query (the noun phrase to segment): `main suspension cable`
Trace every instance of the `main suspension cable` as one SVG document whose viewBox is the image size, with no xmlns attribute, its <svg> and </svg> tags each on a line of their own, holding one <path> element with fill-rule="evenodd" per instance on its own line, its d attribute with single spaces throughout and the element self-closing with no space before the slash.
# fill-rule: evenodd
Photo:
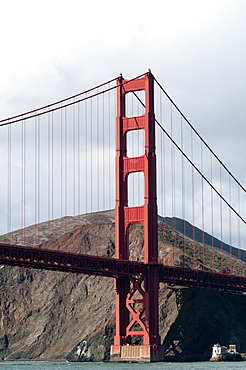
<svg viewBox="0 0 246 370">
<path fill-rule="evenodd" d="M 240 218 L 242 222 L 246 224 L 246 222 L 244 219 L 230 204 L 219 192 L 212 184 L 203 174 L 199 169 L 185 153 L 174 140 L 171 136 L 163 127 L 159 121 L 155 118 L 155 121 L 157 124 L 166 135 L 181 153 L 191 165 L 198 173 L 209 185 L 216 193 L 234 213 Z M 246 190 L 232 174 L 229 170 L 217 156 L 204 140 L 198 133 L 191 124 L 181 111 L 165 91 L 159 83 L 155 78 L 153 75 L 155 81 L 171 102 L 191 128 L 197 135 L 205 146 L 209 149 L 210 153 L 217 159 L 220 164 L 234 180 L 245 193 L 246 191 Z M 141 103 L 143 107 L 146 107 L 142 100 L 133 92 L 135 96 L 139 101 Z"/>
<path fill-rule="evenodd" d="M 115 89 L 118 87 L 117 85 L 107 88 L 101 91 L 96 90 L 101 87 L 119 79 L 119 76 L 113 79 L 95 87 L 78 94 L 72 96 L 51 104 L 44 106 L 40 108 L 36 109 L 14 116 L 1 120 L 0 121 L 0 127 L 13 124 L 18 122 L 32 118 L 46 114 L 50 112 L 53 112 L 62 108 L 63 109 L 74 104 L 87 100 Z M 98 91 L 95 93 L 90 95 L 72 102 L 66 104 L 62 104 L 65 102 L 87 93 L 94 90 Z M 141 75 L 133 78 L 134 79 L 127 80 L 120 85 L 126 84 L 139 78 L 147 74 L 145 73 Z M 46 109 L 43 111 L 41 110 Z"/>
<path fill-rule="evenodd" d="M 156 119 L 155 120 L 155 121 L 160 128 L 172 142 L 181 153 L 186 159 L 193 167 L 198 173 L 209 185 L 215 192 L 226 204 L 241 220 L 242 222 L 246 224 L 246 222 L 242 216 L 232 207 L 229 203 L 219 192 L 206 177 L 202 173 L 198 168 L 184 152 L 178 145 L 170 135 Z"/>
<path fill-rule="evenodd" d="M 216 159 L 221 165 L 229 174 L 244 192 L 246 192 L 246 190 L 235 177 L 223 163 L 215 153 L 201 136 L 193 126 L 182 112 L 174 102 L 161 85 L 156 79 L 153 75 L 154 79 L 154 80 L 166 96 L 174 106 L 187 123 L 196 134 L 203 143 Z"/>
</svg>

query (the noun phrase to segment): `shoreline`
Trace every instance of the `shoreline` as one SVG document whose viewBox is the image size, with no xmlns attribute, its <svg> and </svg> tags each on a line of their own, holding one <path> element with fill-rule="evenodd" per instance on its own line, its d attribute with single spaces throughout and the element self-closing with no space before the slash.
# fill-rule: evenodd
<svg viewBox="0 0 246 370">
<path fill-rule="evenodd" d="M 0 360 L 0 363 L 13 362 L 64 362 L 62 363 L 66 362 L 70 362 L 65 359 L 2 359 L 4 360 Z"/>
<path fill-rule="evenodd" d="M 211 355 L 203 354 L 180 354 L 178 355 L 172 356 L 174 355 L 165 356 L 163 361 L 160 362 L 169 363 L 179 363 L 184 362 L 182 363 L 204 362 L 211 362 L 210 359 L 211 359 Z M 69 361 L 66 359 L 29 359 L 25 358 L 19 359 L 6 359 L 8 358 L 0 360 L 0 363 L 15 362 L 50 362 L 59 363 L 57 362 L 66 363 L 74 363 L 72 362 L 78 363 L 76 362 L 83 363 L 88 361 Z M 246 361 L 246 353 L 242 353 L 240 354 L 242 357 L 242 361 Z M 111 361 L 90 361 L 96 363 L 100 362 L 104 363 L 108 363 Z M 228 362 L 226 361 L 220 361 L 223 362 Z"/>
</svg>

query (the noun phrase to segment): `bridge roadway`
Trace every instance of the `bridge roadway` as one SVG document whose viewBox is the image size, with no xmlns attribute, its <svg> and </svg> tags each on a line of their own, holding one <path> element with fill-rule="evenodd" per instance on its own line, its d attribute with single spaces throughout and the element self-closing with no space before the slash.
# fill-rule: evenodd
<svg viewBox="0 0 246 370">
<path fill-rule="evenodd" d="M 237 275 L 224 274 L 215 272 L 168 266 L 160 264 L 147 264 L 140 262 L 116 259 L 114 258 L 103 257 L 52 250 L 0 243 L 0 265 L 6 265 L 30 268 L 60 271 L 67 272 L 111 277 L 124 276 L 148 276 L 148 269 L 157 268 L 159 275 L 159 281 L 171 285 L 178 285 L 192 287 L 201 287 L 210 286 L 213 288 L 231 291 L 246 292 L 246 277 Z"/>
</svg>

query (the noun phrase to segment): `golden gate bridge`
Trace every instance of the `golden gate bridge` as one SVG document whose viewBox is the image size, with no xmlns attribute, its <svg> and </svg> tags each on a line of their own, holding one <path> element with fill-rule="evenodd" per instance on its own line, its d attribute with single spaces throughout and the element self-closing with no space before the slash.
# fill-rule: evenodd
<svg viewBox="0 0 246 370">
<path fill-rule="evenodd" d="M 158 283 L 191 286 L 210 286 L 214 288 L 240 292 L 246 291 L 246 276 L 244 246 L 245 239 L 244 188 L 228 169 L 185 117 L 150 71 L 127 81 L 121 76 L 66 99 L 1 121 L 1 172 L 2 176 L 1 205 L 1 225 L 0 264 L 111 277 L 115 279 L 116 301 L 116 333 L 111 352 L 111 360 L 159 361 L 163 359 L 163 349 L 160 341 L 158 311 Z M 101 256 L 96 245 L 94 255 L 86 255 L 79 252 L 47 249 L 43 242 L 42 222 L 47 221 L 50 240 L 57 234 L 53 221 L 59 217 L 61 229 L 57 235 L 69 232 L 68 217 L 73 217 L 80 222 L 79 215 L 108 210 L 115 208 L 115 257 Z M 143 231 L 143 247 L 139 256 L 135 258 L 128 241 L 134 224 L 141 224 Z M 35 224 L 35 236 L 31 241 L 27 231 L 27 225 Z M 132 345 L 131 338 L 139 334 L 143 339 L 141 345 Z M 164 244 L 164 253 L 158 253 L 158 244 Z M 168 235 L 167 222 L 173 231 Z M 15 231 L 20 228 L 17 239 Z"/>
</svg>

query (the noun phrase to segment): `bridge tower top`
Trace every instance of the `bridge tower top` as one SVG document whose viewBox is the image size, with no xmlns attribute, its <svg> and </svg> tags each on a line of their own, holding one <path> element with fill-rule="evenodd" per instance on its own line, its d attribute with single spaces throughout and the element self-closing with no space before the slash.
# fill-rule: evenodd
<svg viewBox="0 0 246 370">
<path fill-rule="evenodd" d="M 155 134 L 154 99 L 154 80 L 152 75 L 149 71 L 143 78 L 126 81 L 121 76 L 117 82 L 118 86 L 117 93 L 116 143 L 116 257 L 122 259 L 129 259 L 129 250 L 128 233 L 129 225 L 135 223 L 142 223 L 144 228 L 144 263 L 153 263 L 158 262 L 157 216 L 156 176 Z M 143 172 L 144 176 L 144 205 L 136 207 L 128 207 L 128 178 L 129 174 L 134 172 Z M 140 91 L 142 89 L 145 93 L 145 111 L 144 115 L 136 117 L 126 117 L 126 94 L 130 92 Z M 137 157 L 127 157 L 127 132 L 134 130 L 140 130 L 144 130 L 144 155 Z"/>
</svg>

